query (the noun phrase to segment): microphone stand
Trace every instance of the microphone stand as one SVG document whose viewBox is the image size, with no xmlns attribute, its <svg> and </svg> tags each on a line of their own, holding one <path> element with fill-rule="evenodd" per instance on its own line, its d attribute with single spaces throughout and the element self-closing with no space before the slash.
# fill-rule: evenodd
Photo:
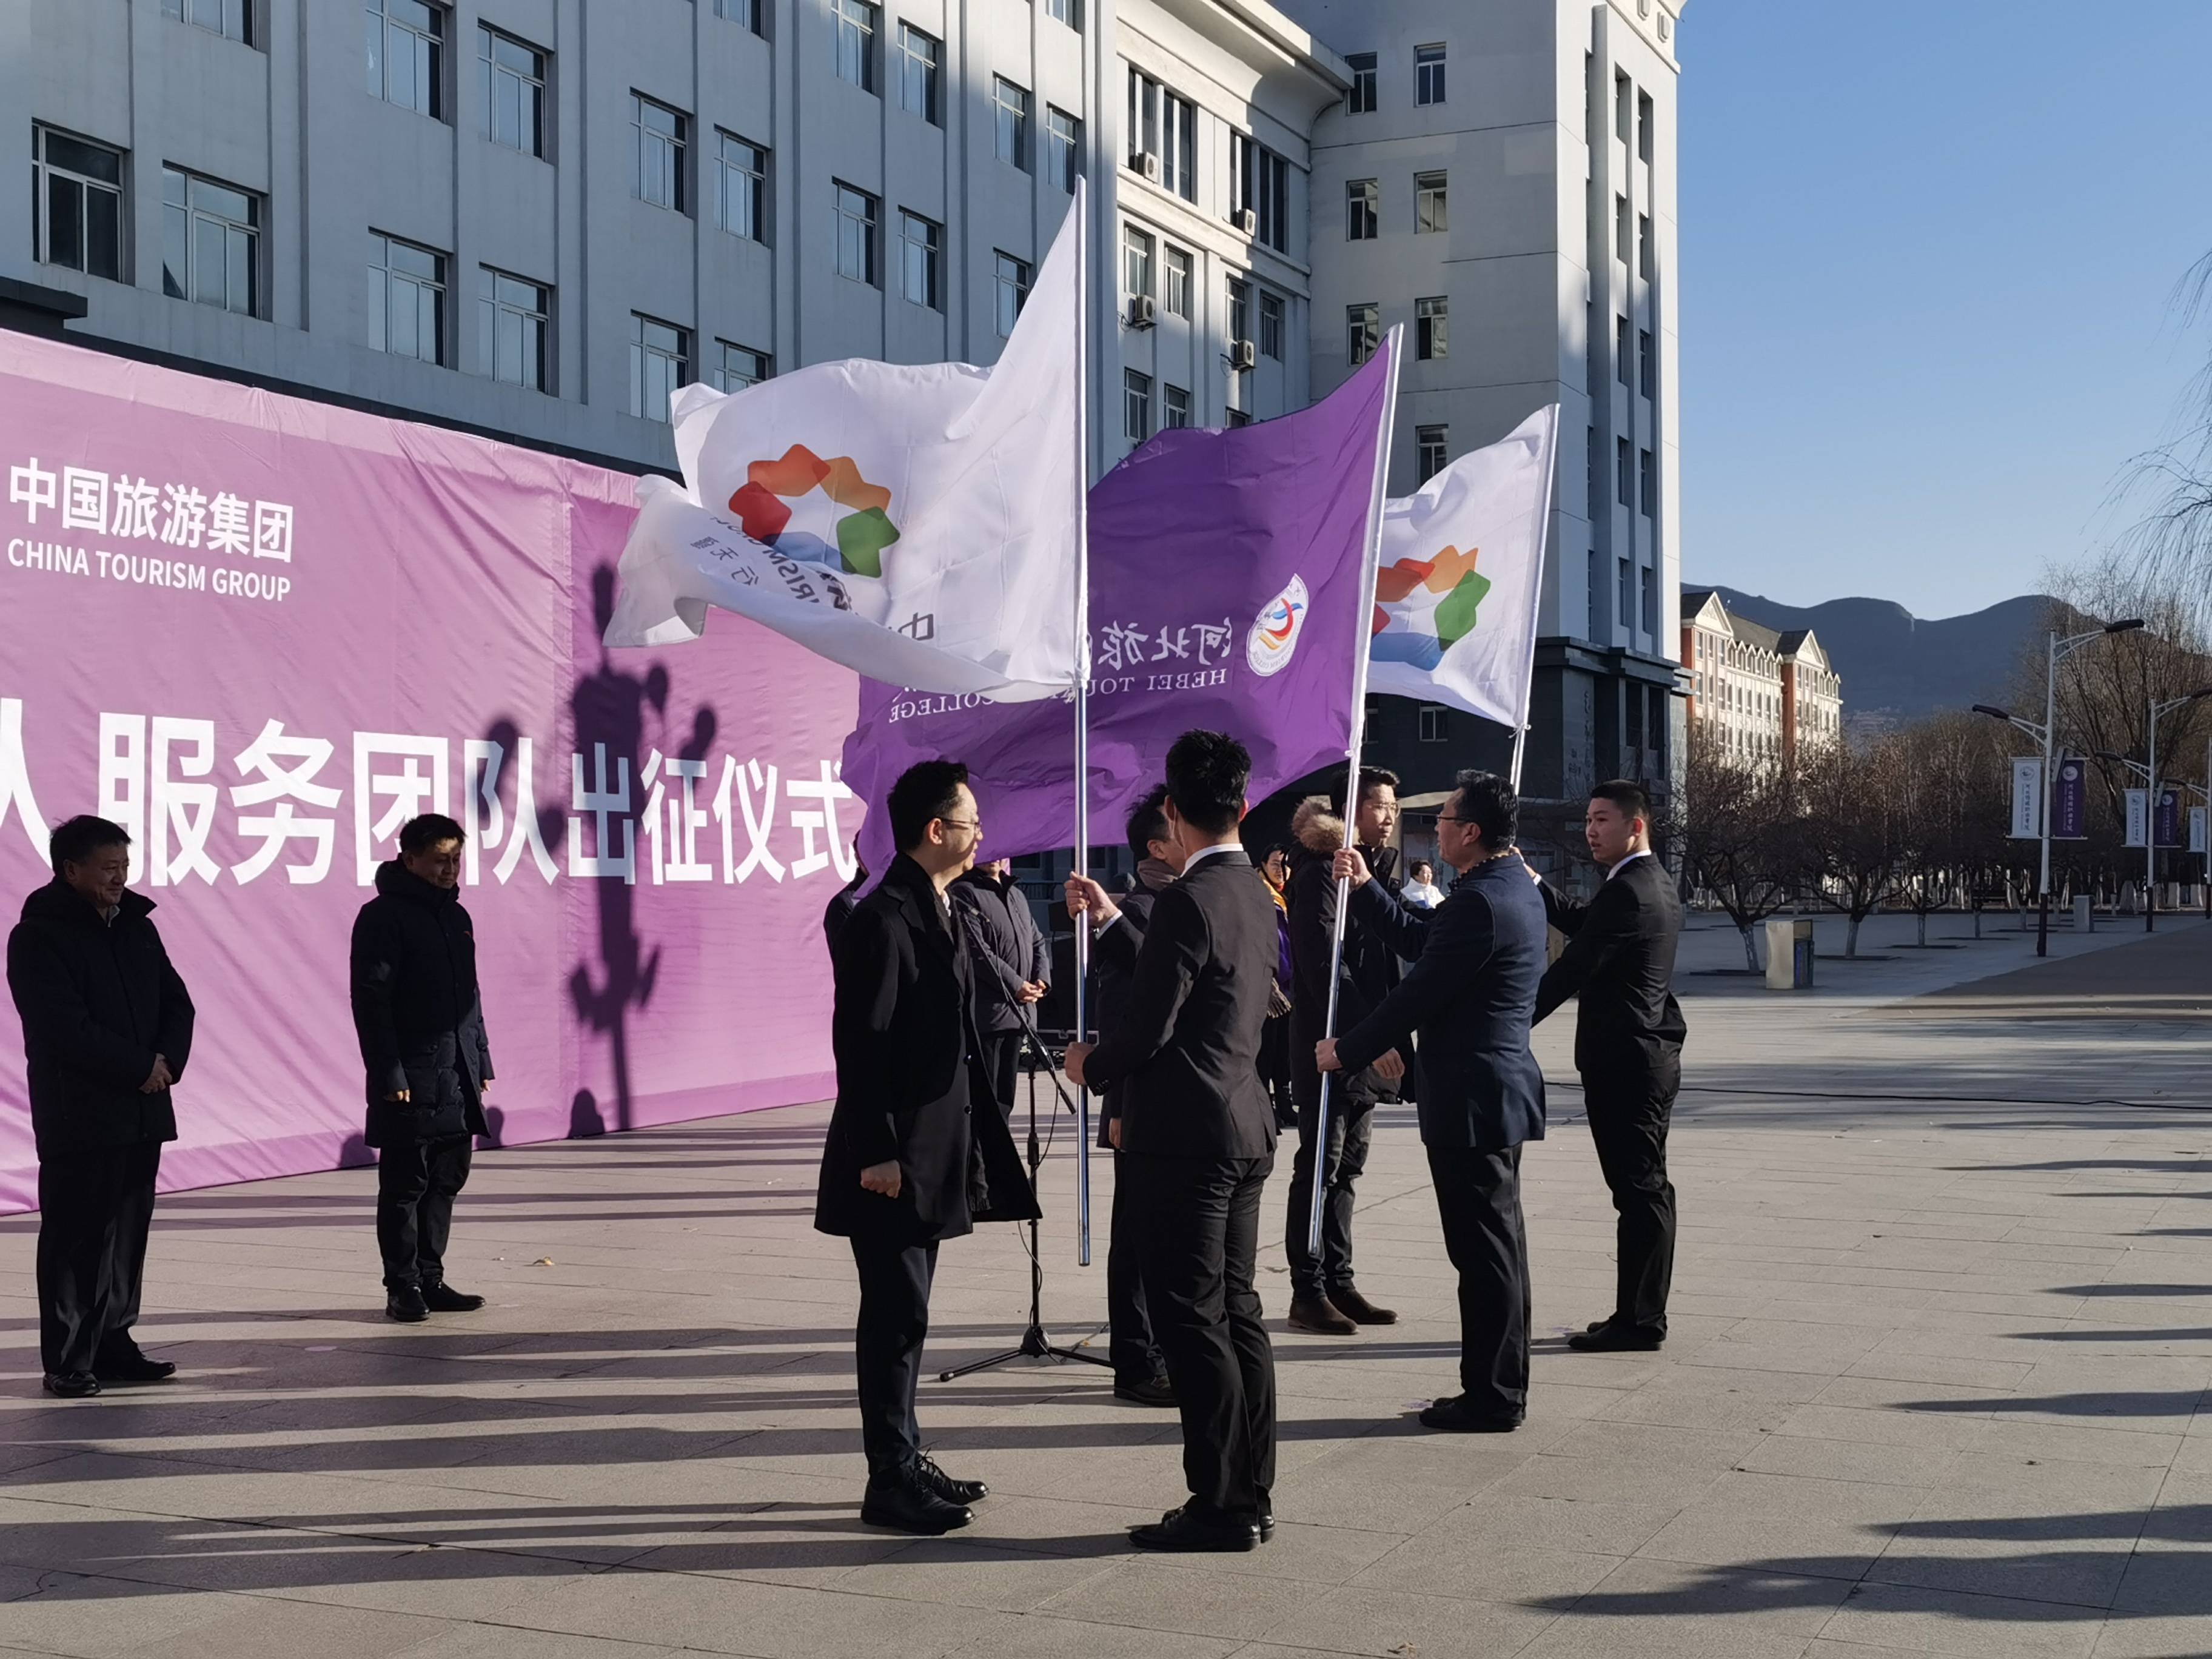
<svg viewBox="0 0 2212 1659">
<path fill-rule="evenodd" d="M 1023 1358 L 1042 1358 L 1062 1362 L 1075 1361 L 1111 1368 L 1111 1358 L 1079 1349 L 1053 1345 L 1042 1320 L 1041 1299 L 1043 1282 L 1038 1215 L 1029 1219 L 1029 1253 L 1031 1260 L 1030 1320 L 1017 1347 L 939 1373 L 938 1381 L 945 1382 Z M 1034 1061 L 1028 1076 L 1028 1127 L 1026 1162 L 1034 1192 L 1043 1155 L 1038 1133 L 1036 1073 L 1042 1068 L 1067 1111 L 1082 1118 L 1059 1079 L 1051 1058 L 1033 1021 L 1025 1011 L 1018 1010 L 1024 1042 Z"/>
</svg>

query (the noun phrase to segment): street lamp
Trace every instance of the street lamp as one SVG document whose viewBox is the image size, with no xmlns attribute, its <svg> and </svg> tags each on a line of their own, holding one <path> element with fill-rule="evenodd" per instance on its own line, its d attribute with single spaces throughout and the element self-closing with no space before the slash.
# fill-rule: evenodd
<svg viewBox="0 0 2212 1659">
<path fill-rule="evenodd" d="M 2052 780 L 2056 680 L 2058 664 L 2075 651 L 2102 636 L 2141 629 L 2146 625 L 2142 618 L 2117 621 L 2095 629 L 2063 637 L 2054 630 L 2047 635 L 2046 710 L 2045 721 L 2039 724 L 1990 704 L 1973 704 L 1973 711 L 2005 721 L 2039 742 L 2043 751 L 2041 799 L 2039 803 L 2040 837 L 2039 908 L 2037 955 L 2047 956 L 2051 894 L 2051 822 L 2050 799 Z"/>
</svg>

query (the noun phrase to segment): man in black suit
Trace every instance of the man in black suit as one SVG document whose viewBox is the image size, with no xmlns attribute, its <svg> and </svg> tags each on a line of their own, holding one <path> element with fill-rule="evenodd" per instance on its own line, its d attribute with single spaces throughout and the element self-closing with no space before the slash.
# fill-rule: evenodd
<svg viewBox="0 0 2212 1659">
<path fill-rule="evenodd" d="M 849 1240 L 860 1280 L 855 1367 L 869 1480 L 860 1516 L 866 1523 L 931 1536 L 968 1524 L 986 1486 L 951 1478 L 921 1451 L 915 1407 L 939 1243 L 985 1221 L 1029 1219 L 1036 1203 L 981 1062 L 968 963 L 945 894 L 972 862 L 981 840 L 980 817 L 964 765 L 939 759 L 912 766 L 895 782 L 885 805 L 899 855 L 839 932 L 833 956 L 836 1000 L 832 1030 L 838 1090 L 821 1163 L 815 1226 Z"/>
<path fill-rule="evenodd" d="M 1593 789 L 1586 811 L 1585 838 L 1593 860 L 1607 875 L 1595 898 L 1579 903 L 1540 883 L 1550 923 L 1569 937 L 1567 945 L 1542 980 L 1534 1015 L 1540 1022 L 1571 996 L 1580 995 L 1574 1060 L 1583 1080 L 1588 1122 L 1618 1216 L 1616 1306 L 1612 1315 L 1569 1338 L 1571 1347 L 1586 1351 L 1649 1351 L 1665 1340 L 1676 1224 L 1675 1194 L 1666 1172 L 1666 1142 L 1671 1109 L 1680 1085 L 1680 1057 L 1686 1026 L 1670 987 L 1683 914 L 1674 881 L 1650 851 L 1649 798 L 1635 782 L 1613 780 Z"/>
<path fill-rule="evenodd" d="M 1188 1551 L 1249 1551 L 1271 1533 L 1276 1424 L 1273 1361 L 1255 1285 L 1259 1207 L 1277 1136 L 1272 1104 L 1258 1074 L 1258 1056 L 1279 956 L 1275 904 L 1237 840 L 1251 765 L 1244 747 L 1224 734 L 1195 730 L 1179 738 L 1166 758 L 1169 832 L 1187 857 L 1181 878 L 1158 895 L 1133 967 L 1127 1007 L 1101 1044 L 1071 1043 L 1066 1069 L 1075 1082 L 1109 1089 L 1127 1083 L 1117 1139 L 1144 1236 L 1143 1283 L 1180 1409 L 1190 1501 L 1131 1534 L 1139 1548 Z M 1077 877 L 1068 892 L 1109 933 L 1128 925 L 1097 884 Z"/>
<path fill-rule="evenodd" d="M 948 891 L 955 918 L 968 943 L 975 975 L 976 1017 L 988 1073 L 1003 1115 L 1012 1118 L 1025 1027 L 1034 1024 L 1033 1008 L 1049 993 L 1049 950 L 1006 860 L 978 865 L 958 879 Z"/>
<path fill-rule="evenodd" d="M 1431 912 L 1404 908 L 1370 878 L 1364 858 L 1352 848 L 1336 854 L 1335 871 L 1352 882 L 1355 912 L 1413 966 L 1399 986 L 1364 1022 L 1316 1050 L 1320 1069 L 1357 1071 L 1418 1030 L 1424 1071 L 1417 1111 L 1434 1182 L 1448 1254 L 1457 1271 L 1462 1331 L 1462 1394 L 1439 1399 L 1419 1414 L 1427 1427 L 1463 1432 L 1509 1432 L 1524 1419 L 1529 1370 L 1530 1285 L 1518 1182 L 1522 1144 L 1544 1136 L 1544 1081 L 1528 1041 L 1545 959 L 1546 927 L 1542 902 L 1513 843 L 1517 827 L 1518 798 L 1503 779 L 1486 772 L 1462 772 L 1437 821 L 1439 856 L 1460 873 L 1443 904 Z"/>
</svg>

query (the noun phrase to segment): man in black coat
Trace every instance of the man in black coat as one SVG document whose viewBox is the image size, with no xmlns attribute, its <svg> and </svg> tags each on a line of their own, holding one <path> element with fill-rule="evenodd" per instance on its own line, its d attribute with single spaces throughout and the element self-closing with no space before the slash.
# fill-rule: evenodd
<svg viewBox="0 0 2212 1659">
<path fill-rule="evenodd" d="M 117 823 L 81 816 L 58 825 L 49 842 L 55 880 L 29 894 L 7 944 L 7 975 L 24 1034 L 27 1085 L 39 1164 L 40 1231 L 35 1261 L 44 1389 L 60 1398 L 95 1395 L 104 1383 L 159 1382 L 175 1373 L 174 1364 L 146 1357 L 130 1334 L 138 1314 L 161 1145 L 177 1136 L 171 1091 L 189 1059 L 196 1011 L 149 916 L 153 902 L 128 889 L 130 836 Z"/>
<path fill-rule="evenodd" d="M 1285 1245 L 1293 1289 L 1288 1322 L 1296 1328 L 1330 1335 L 1352 1335 L 1359 1326 L 1395 1324 L 1396 1312 L 1371 1304 L 1355 1286 L 1352 1232 L 1357 1185 L 1371 1147 L 1374 1107 L 1396 1102 L 1406 1069 L 1401 1050 L 1387 1051 L 1366 1068 L 1339 1077 L 1331 1084 L 1327 1152 L 1322 1159 L 1322 1224 L 1319 1254 L 1309 1249 L 1321 1078 L 1309 1058 L 1327 1030 L 1337 915 L 1334 857 L 1346 843 L 1342 809 L 1326 796 L 1303 801 L 1292 817 L 1296 850 L 1285 892 L 1294 988 L 1291 1045 L 1300 1130 L 1286 1211 Z M 1336 968 L 1336 1031 L 1348 1030 L 1367 1017 L 1400 982 L 1400 957 L 1363 922 L 1357 908 L 1346 920 L 1341 957 Z M 1352 836 L 1375 881 L 1395 898 L 1399 889 L 1391 838 L 1397 819 L 1396 775 L 1382 768 L 1361 767 Z"/>
<path fill-rule="evenodd" d="M 966 937 L 975 969 L 976 1018 L 982 1042 L 987 1075 L 1004 1116 L 1012 1117 L 1024 1027 L 1034 1024 L 1033 1008 L 1049 992 L 1049 950 L 1006 860 L 981 865 L 963 874 L 948 891 L 957 918 Z"/>
<path fill-rule="evenodd" d="M 1244 747 L 1223 733 L 1187 732 L 1166 757 L 1167 823 L 1187 857 L 1181 878 L 1158 895 L 1132 969 L 1127 1006 L 1100 1044 L 1071 1043 L 1066 1068 L 1073 1081 L 1109 1090 L 1125 1083 L 1118 1142 L 1142 1230 L 1144 1288 L 1181 1413 L 1189 1502 L 1131 1534 L 1139 1548 L 1249 1551 L 1272 1533 L 1275 1444 L 1275 1371 L 1255 1283 L 1259 1205 L 1277 1139 L 1272 1106 L 1258 1073 L 1258 1054 L 1277 963 L 1276 907 L 1237 840 L 1251 765 Z M 1127 923 L 1097 884 L 1078 877 L 1069 891 L 1109 933 Z"/>
<path fill-rule="evenodd" d="M 1528 1040 L 1547 951 L 1544 909 L 1527 866 L 1513 848 L 1519 802 L 1504 781 L 1490 773 L 1464 772 L 1436 822 L 1440 858 L 1460 872 L 1443 905 L 1431 912 L 1402 907 L 1371 879 L 1358 851 L 1340 852 L 1335 867 L 1354 884 L 1353 902 L 1363 920 L 1413 966 L 1397 989 L 1367 1018 L 1316 1053 L 1321 1069 L 1355 1070 L 1418 1030 L 1425 1073 L 1417 1108 L 1449 1258 L 1457 1270 L 1462 1329 L 1462 1394 L 1440 1399 L 1419 1414 L 1424 1425 L 1452 1431 L 1498 1432 L 1516 1428 L 1524 1417 L 1529 1371 L 1530 1286 L 1518 1181 L 1522 1144 L 1544 1135 L 1544 1080 Z"/>
<path fill-rule="evenodd" d="M 1641 787 L 1625 780 L 1601 783 L 1593 790 L 1586 811 L 1585 839 L 1594 861 L 1607 873 L 1597 896 L 1585 904 L 1568 899 L 1547 883 L 1540 886 L 1550 922 L 1569 939 L 1541 982 L 1534 1017 L 1540 1021 L 1573 995 L 1580 997 L 1575 1052 L 1592 1139 L 1618 1214 L 1616 1304 L 1612 1315 L 1570 1337 L 1570 1346 L 1586 1351 L 1649 1351 L 1664 1343 L 1676 1227 L 1675 1194 L 1666 1170 L 1666 1143 L 1672 1106 L 1678 1092 L 1686 1024 L 1670 986 L 1683 916 L 1676 885 L 1650 850 L 1649 799 Z"/>
<path fill-rule="evenodd" d="M 376 1224 L 389 1318 L 418 1323 L 433 1312 L 465 1312 L 482 1309 L 485 1298 L 449 1286 L 443 1269 L 453 1205 L 471 1171 L 472 1138 L 488 1133 L 482 1101 L 493 1073 L 479 994 L 471 921 L 458 898 L 464 830 L 451 817 L 426 813 L 401 826 L 398 859 L 379 866 L 375 896 L 357 914 L 350 944 L 350 1006 L 366 1073 L 367 1146 L 380 1151 Z"/>
<path fill-rule="evenodd" d="M 963 765 L 943 760 L 919 763 L 899 777 L 884 803 L 899 854 L 841 930 L 833 956 L 836 1002 L 831 1029 L 838 1089 L 820 1165 L 815 1227 L 850 1242 L 861 1293 L 855 1337 L 858 1395 L 869 1477 L 861 1511 L 864 1522 L 933 1536 L 968 1524 L 986 1486 L 951 1478 L 921 1451 L 915 1405 L 939 1244 L 982 1221 L 1025 1220 L 1038 1213 L 1033 1193 L 982 1066 L 969 957 L 958 938 L 945 890 L 971 865 L 981 837 L 977 807 Z"/>
</svg>

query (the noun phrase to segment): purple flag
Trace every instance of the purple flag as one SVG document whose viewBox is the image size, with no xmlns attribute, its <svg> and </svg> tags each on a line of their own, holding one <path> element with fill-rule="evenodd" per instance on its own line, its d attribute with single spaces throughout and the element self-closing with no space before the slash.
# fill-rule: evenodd
<svg viewBox="0 0 2212 1659">
<path fill-rule="evenodd" d="M 1160 777 L 1167 748 L 1182 731 L 1204 726 L 1232 733 L 1252 751 L 1254 800 L 1346 753 L 1354 656 L 1370 631 L 1360 597 L 1389 381 L 1387 347 L 1341 387 L 1310 409 L 1245 429 L 1163 431 L 1097 483 L 1089 494 L 1091 836 L 1095 845 L 1119 844 L 1127 811 Z M 862 679 L 858 726 L 844 745 L 842 781 L 872 808 L 879 808 L 896 777 L 915 762 L 942 756 L 966 762 L 979 799 L 986 857 L 1018 856 L 1073 843 L 1073 696 L 1013 705 L 903 690 Z M 893 856 L 887 814 L 871 809 L 861 829 L 861 856 L 878 873 Z"/>
</svg>

